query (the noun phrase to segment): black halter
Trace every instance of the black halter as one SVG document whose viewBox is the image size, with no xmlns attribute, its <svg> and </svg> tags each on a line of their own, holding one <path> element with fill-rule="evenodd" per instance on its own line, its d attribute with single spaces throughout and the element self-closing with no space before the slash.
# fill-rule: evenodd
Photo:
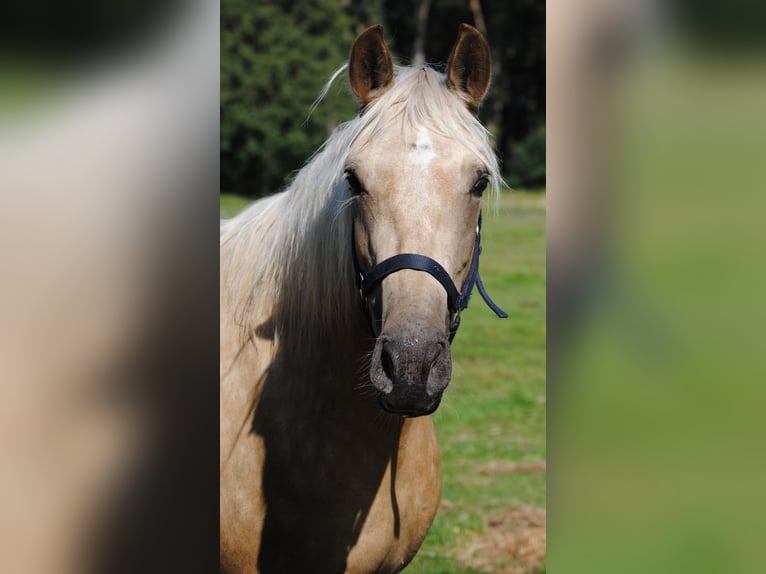
<svg viewBox="0 0 766 574">
<path fill-rule="evenodd" d="M 441 265 L 432 258 L 422 255 L 409 253 L 397 254 L 373 266 L 366 274 L 361 271 L 358 261 L 355 242 L 352 231 L 353 264 L 355 269 L 356 283 L 366 307 L 368 307 L 368 297 L 375 285 L 394 272 L 406 269 L 418 270 L 428 273 L 438 281 L 446 291 L 450 316 L 450 330 L 449 341 L 452 342 L 460 324 L 460 312 L 467 308 L 470 296 L 475 284 L 484 301 L 499 318 L 508 318 L 507 314 L 494 303 L 486 291 L 479 274 L 479 258 L 481 250 L 480 238 L 481 218 L 480 214 L 476 230 L 475 244 L 470 269 L 463 285 L 462 291 L 459 291 L 449 274 Z M 373 334 L 377 336 L 375 325 L 371 324 Z"/>
</svg>

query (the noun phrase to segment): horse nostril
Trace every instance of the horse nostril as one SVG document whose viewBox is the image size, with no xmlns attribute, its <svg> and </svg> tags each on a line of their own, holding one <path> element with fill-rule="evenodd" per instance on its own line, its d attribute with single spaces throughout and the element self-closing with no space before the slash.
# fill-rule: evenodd
<svg viewBox="0 0 766 574">
<path fill-rule="evenodd" d="M 385 375 L 389 380 L 393 381 L 395 372 L 395 361 L 398 354 L 396 348 L 390 341 L 386 341 L 383 345 L 381 351 L 381 365 Z"/>
<path fill-rule="evenodd" d="M 424 350 L 423 356 L 421 376 L 424 380 L 428 379 L 432 368 L 442 353 L 443 347 L 439 342 L 432 342 L 427 345 Z"/>
<path fill-rule="evenodd" d="M 443 349 L 442 343 L 434 342 L 429 344 L 425 350 L 424 355 L 424 364 L 430 368 L 433 364 L 439 357 Z"/>
</svg>

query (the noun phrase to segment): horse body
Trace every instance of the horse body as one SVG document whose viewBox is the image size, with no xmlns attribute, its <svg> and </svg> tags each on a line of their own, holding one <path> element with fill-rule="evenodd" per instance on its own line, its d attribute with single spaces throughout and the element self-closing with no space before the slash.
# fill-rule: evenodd
<svg viewBox="0 0 766 574">
<path fill-rule="evenodd" d="M 463 49 L 489 54 L 478 31 L 463 27 L 445 76 L 430 68 L 394 70 L 379 27 L 371 28 L 356 41 L 349 66 L 352 87 L 364 109 L 361 116 L 338 128 L 285 192 L 257 202 L 221 229 L 221 570 L 232 573 L 339 572 L 353 573 L 400 572 L 415 554 L 436 514 L 441 488 L 438 446 L 430 414 L 438 405 L 450 376 L 448 301 L 443 288 L 427 273 L 409 268 L 381 279 L 364 302 L 354 284 L 354 275 L 404 249 L 435 257 L 458 286 L 467 278 L 480 202 L 476 179 L 497 179 L 497 166 L 485 132 L 471 112 L 487 89 L 470 83 L 482 74 Z"/>
</svg>

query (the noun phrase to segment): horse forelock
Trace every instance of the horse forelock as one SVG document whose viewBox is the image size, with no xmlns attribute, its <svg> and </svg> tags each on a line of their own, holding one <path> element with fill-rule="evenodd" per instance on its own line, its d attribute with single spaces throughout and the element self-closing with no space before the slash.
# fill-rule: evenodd
<svg viewBox="0 0 766 574">
<path fill-rule="evenodd" d="M 347 156 L 352 148 L 370 145 L 383 130 L 399 124 L 410 130 L 424 126 L 463 145 L 486 166 L 495 195 L 502 183 L 497 157 L 492 148 L 490 135 L 457 95 L 447 87 L 444 74 L 428 66 L 417 68 L 397 67 L 394 82 L 364 109 L 362 114 L 339 126 L 294 178 L 285 191 L 258 201 L 222 227 L 221 243 L 222 295 L 246 341 L 268 321 L 273 338 L 289 332 L 294 343 L 316 346 L 317 337 L 340 334 L 351 322 L 360 302 L 354 283 L 351 240 L 352 196 L 343 176 Z"/>
<path fill-rule="evenodd" d="M 467 106 L 464 98 L 447 87 L 446 75 L 429 66 L 419 67 L 396 67 L 394 83 L 367 106 L 358 121 L 362 122 L 354 145 L 362 147 L 373 142 L 380 133 L 398 122 L 406 130 L 418 130 L 424 127 L 453 141 L 473 154 L 488 170 L 494 199 L 503 184 L 499 163 L 493 148 L 491 135 Z"/>
</svg>

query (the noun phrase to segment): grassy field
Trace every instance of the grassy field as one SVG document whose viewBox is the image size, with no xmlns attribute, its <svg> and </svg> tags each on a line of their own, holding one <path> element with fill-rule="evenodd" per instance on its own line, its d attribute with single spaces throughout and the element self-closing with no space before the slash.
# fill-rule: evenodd
<svg viewBox="0 0 766 574">
<path fill-rule="evenodd" d="M 247 199 L 233 194 L 222 194 L 220 200 L 220 218 L 224 219 L 232 217 L 238 213 L 247 206 L 251 202 Z"/>
<path fill-rule="evenodd" d="M 509 313 L 509 319 L 498 320 L 475 291 L 453 345 L 453 377 L 442 404 L 434 416 L 442 457 L 443 491 L 442 506 L 419 554 L 406 570 L 407 574 L 468 574 L 481 571 L 509 574 L 540 571 L 539 558 L 544 555 L 545 459 L 545 199 L 544 193 L 504 192 L 496 213 L 485 209 L 482 242 L 481 274 L 485 285 L 496 303 Z M 232 216 L 247 203 L 239 198 L 226 196 L 221 199 L 222 216 Z"/>
</svg>

